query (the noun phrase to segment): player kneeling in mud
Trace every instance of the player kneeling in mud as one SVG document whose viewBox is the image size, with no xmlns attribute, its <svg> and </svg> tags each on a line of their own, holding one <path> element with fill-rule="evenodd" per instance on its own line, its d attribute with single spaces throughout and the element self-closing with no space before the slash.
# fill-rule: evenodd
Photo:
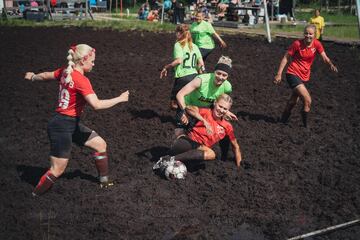
<svg viewBox="0 0 360 240">
<path fill-rule="evenodd" d="M 91 71 L 94 65 L 95 57 L 95 49 L 85 44 L 79 44 L 70 48 L 67 55 L 68 64 L 67 68 L 60 68 L 52 72 L 45 72 L 37 74 L 28 71 L 25 75 L 26 80 L 36 81 L 57 80 L 59 85 L 59 97 L 55 116 L 48 122 L 48 134 L 50 141 L 50 155 L 51 167 L 41 178 L 39 182 L 33 191 L 34 196 L 40 195 L 44 193 L 49 189 L 65 170 L 71 154 L 72 142 L 80 146 L 85 146 L 95 150 L 94 156 L 95 162 L 99 175 L 100 186 L 106 188 L 114 184 L 108 177 L 108 158 L 106 150 L 107 146 L 105 140 L 101 137 L 93 130 L 81 123 L 80 116 L 87 102 L 94 110 L 106 109 L 110 108 L 119 103 L 128 101 L 129 92 L 127 91 L 114 98 L 104 100 L 100 100 L 95 93 L 89 79 L 83 74 Z"/>
<path fill-rule="evenodd" d="M 218 142 L 226 136 L 228 136 L 230 140 L 234 154 L 237 167 L 240 167 L 240 163 L 242 159 L 241 154 L 240 147 L 234 134 L 234 131 L 231 123 L 224 119 L 232 104 L 232 98 L 226 94 L 221 94 L 216 100 L 212 108 L 199 108 L 195 106 L 186 106 L 186 111 L 188 115 L 197 120 L 194 126 L 186 130 L 185 134 L 178 137 L 173 144 L 168 155 L 161 157 L 159 161 L 153 167 L 154 170 L 158 169 L 165 165 L 171 161 L 178 160 L 184 162 L 191 160 L 215 160 L 216 156 L 215 152 L 211 148 L 214 144 Z"/>
</svg>

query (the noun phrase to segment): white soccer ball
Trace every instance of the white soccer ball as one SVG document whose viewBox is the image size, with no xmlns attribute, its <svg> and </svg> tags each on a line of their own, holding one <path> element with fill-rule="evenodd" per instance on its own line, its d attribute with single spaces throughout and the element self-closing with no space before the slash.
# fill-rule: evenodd
<svg viewBox="0 0 360 240">
<path fill-rule="evenodd" d="M 165 176 L 168 180 L 177 179 L 185 179 L 187 173 L 187 169 L 185 165 L 185 164 L 180 161 L 174 161 L 174 163 L 167 166 L 165 170 Z"/>
</svg>

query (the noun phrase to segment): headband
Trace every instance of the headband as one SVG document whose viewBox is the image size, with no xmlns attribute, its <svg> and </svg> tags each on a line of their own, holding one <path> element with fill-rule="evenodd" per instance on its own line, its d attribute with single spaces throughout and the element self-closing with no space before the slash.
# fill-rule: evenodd
<svg viewBox="0 0 360 240">
<path fill-rule="evenodd" d="M 229 74 L 231 70 L 231 67 L 228 65 L 223 63 L 219 63 L 218 64 L 217 63 L 215 67 L 215 71 L 217 70 L 221 70 Z"/>
</svg>

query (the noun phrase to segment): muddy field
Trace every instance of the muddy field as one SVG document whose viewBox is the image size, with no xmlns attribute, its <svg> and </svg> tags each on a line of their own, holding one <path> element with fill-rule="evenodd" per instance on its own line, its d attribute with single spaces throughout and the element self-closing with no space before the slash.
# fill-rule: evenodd
<svg viewBox="0 0 360 240">
<path fill-rule="evenodd" d="M 239 35 L 223 36 L 229 47 L 222 52 L 219 48 L 208 58 L 207 70 L 211 72 L 220 54 L 229 55 L 233 60 L 233 72 L 229 80 L 233 83 L 234 110 L 240 121 L 234 125 L 244 158 L 244 165 L 238 171 L 233 160 L 209 162 L 192 169 L 185 180 L 172 182 L 160 178 L 152 172 L 152 165 L 170 146 L 174 127 L 173 114 L 168 108 L 172 77 L 160 81 L 159 74 L 164 64 L 171 61 L 174 34 L 159 33 L 121 32 L 73 28 L 8 28 L 0 27 L 0 87 L 1 114 L 0 151 L 0 182 L 1 198 L 0 239 L 215 239 L 283 239 L 360 218 L 360 48 L 332 43 L 324 43 L 327 53 L 341 71 L 337 74 L 332 73 L 318 58 L 313 65 L 312 80 L 309 86 L 313 100 L 309 131 L 301 126 L 300 104 L 295 110 L 289 125 L 278 123 L 277 119 L 281 113 L 290 94 L 290 90 L 284 82 L 279 86 L 273 86 L 272 80 L 281 58 L 292 39 L 276 39 L 271 45 L 261 38 Z M 88 75 L 98 96 L 103 99 L 116 96 L 124 90 L 130 90 L 130 101 L 107 110 L 96 112 L 89 108 L 84 109 L 83 121 L 107 140 L 110 159 L 111 176 L 118 182 L 112 189 L 101 190 L 96 182 L 96 170 L 92 160 L 90 150 L 74 147 L 69 165 L 65 173 L 47 194 L 39 198 L 32 198 L 31 190 L 49 166 L 48 158 L 49 144 L 46 131 L 47 123 L 54 112 L 58 87 L 55 82 L 34 83 L 23 80 L 25 71 L 50 71 L 65 64 L 68 47 L 75 43 L 86 43 L 96 48 L 97 56 L 94 71 Z M 312 239 L 360 239 L 360 224 Z"/>
</svg>

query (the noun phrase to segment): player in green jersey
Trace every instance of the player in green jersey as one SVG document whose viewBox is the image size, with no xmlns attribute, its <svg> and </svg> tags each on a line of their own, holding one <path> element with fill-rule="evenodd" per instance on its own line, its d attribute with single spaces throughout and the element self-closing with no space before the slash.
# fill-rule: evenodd
<svg viewBox="0 0 360 240">
<path fill-rule="evenodd" d="M 177 40 L 174 46 L 173 56 L 174 60 L 170 63 L 165 65 L 162 70 L 160 74 L 160 78 L 166 77 L 169 69 L 174 67 L 175 75 L 175 80 L 171 94 L 171 109 L 177 109 L 178 107 L 176 99 L 176 95 L 180 89 L 184 87 L 188 83 L 193 80 L 196 76 L 204 70 L 204 63 L 199 49 L 192 41 L 192 40 L 188 25 L 183 24 L 176 26 L 176 36 Z"/>
<path fill-rule="evenodd" d="M 195 22 L 191 24 L 190 30 L 194 43 L 198 46 L 202 55 L 203 60 L 206 61 L 206 59 L 210 53 L 214 50 L 215 46 L 214 39 L 212 38 L 216 38 L 220 44 L 221 47 L 224 48 L 227 46 L 226 44 L 221 37 L 217 34 L 212 25 L 208 22 L 204 20 L 204 15 L 202 12 L 198 12 L 195 16 Z"/>
</svg>

